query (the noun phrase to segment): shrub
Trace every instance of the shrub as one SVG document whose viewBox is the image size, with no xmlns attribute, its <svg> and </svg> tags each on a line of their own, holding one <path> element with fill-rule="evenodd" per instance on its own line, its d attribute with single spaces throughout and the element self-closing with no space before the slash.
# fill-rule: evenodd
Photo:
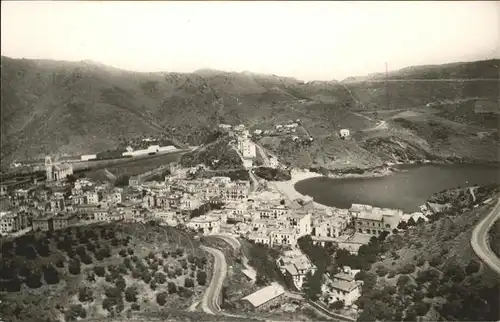
<svg viewBox="0 0 500 322">
<path fill-rule="evenodd" d="M 131 309 L 134 311 L 139 311 L 140 309 L 140 305 L 138 303 L 134 303 L 131 305 Z"/>
<path fill-rule="evenodd" d="M 396 273 L 394 270 L 390 270 L 387 277 L 390 278 L 391 278 L 395 277 Z"/>
</svg>

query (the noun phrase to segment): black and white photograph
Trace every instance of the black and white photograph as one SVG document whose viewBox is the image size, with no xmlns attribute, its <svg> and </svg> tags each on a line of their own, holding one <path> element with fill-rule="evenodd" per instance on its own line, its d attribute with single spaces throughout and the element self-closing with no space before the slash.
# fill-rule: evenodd
<svg viewBox="0 0 500 322">
<path fill-rule="evenodd" d="M 0 216 L 0 322 L 139 322 L 154 321 L 269 322 L 500 321 L 500 1 L 10 1 L 1 1 Z"/>
</svg>

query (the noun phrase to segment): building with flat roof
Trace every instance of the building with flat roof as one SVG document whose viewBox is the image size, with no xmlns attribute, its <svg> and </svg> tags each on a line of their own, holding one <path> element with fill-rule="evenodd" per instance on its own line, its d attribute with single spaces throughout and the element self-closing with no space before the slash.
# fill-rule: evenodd
<svg viewBox="0 0 500 322">
<path fill-rule="evenodd" d="M 390 233 L 393 229 L 397 228 L 403 214 L 402 210 L 379 208 L 366 205 L 361 205 L 353 204 L 349 211 L 351 215 L 355 225 L 356 232 L 361 233 L 375 235 L 379 235 L 385 231 Z"/>
</svg>

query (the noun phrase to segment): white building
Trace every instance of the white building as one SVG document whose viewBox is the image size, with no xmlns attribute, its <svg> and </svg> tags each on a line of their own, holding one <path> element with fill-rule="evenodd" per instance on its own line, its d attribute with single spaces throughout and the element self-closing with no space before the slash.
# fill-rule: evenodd
<svg viewBox="0 0 500 322">
<path fill-rule="evenodd" d="M 169 226 L 176 226 L 180 223 L 179 222 L 176 217 L 176 213 L 174 212 L 154 212 L 153 214 L 153 218 L 159 220 L 163 223 Z"/>
<path fill-rule="evenodd" d="M 333 280 L 326 283 L 322 285 L 322 291 L 327 294 L 327 297 L 330 304 L 336 301 L 343 301 L 346 306 L 350 306 L 360 297 L 361 293 L 362 281 L 355 281 L 355 274 L 360 270 L 352 270 L 348 267 L 344 267 L 342 272 L 338 274 L 334 275 Z"/>
<path fill-rule="evenodd" d="M 256 148 L 255 144 L 251 140 L 246 137 L 239 137 L 238 140 L 238 149 L 241 153 L 245 159 L 252 159 L 256 157 Z"/>
<path fill-rule="evenodd" d="M 340 137 L 342 138 L 346 138 L 350 136 L 350 131 L 347 129 L 341 129 L 340 132 Z"/>
<path fill-rule="evenodd" d="M 0 232 L 2 235 L 5 234 L 18 231 L 26 228 L 27 224 L 27 219 L 24 213 L 14 213 L 10 211 L 5 212 L 0 212 Z"/>
<path fill-rule="evenodd" d="M 383 231 L 390 232 L 398 226 L 403 214 L 402 210 L 379 208 L 366 205 L 353 204 L 349 211 L 354 221 L 356 231 L 359 233 L 364 233 L 374 235 L 380 235 Z"/>
<path fill-rule="evenodd" d="M 93 155 L 81 155 L 81 161 L 85 161 L 94 160 L 98 157 L 97 156 L 96 154 L 91 154 Z"/>
<path fill-rule="evenodd" d="M 276 168 L 279 167 L 279 162 L 277 158 L 273 156 L 272 155 L 269 159 L 269 164 L 268 166 L 272 168 Z"/>
<path fill-rule="evenodd" d="M 99 196 L 98 192 L 94 191 L 89 191 L 85 193 L 85 195 L 87 199 L 88 204 L 97 205 L 99 202 Z"/>
<path fill-rule="evenodd" d="M 51 157 L 46 157 L 45 160 L 46 179 L 48 182 L 65 180 L 68 175 L 73 175 L 73 169 L 71 165 L 67 164 L 57 164 L 53 163 Z"/>
<path fill-rule="evenodd" d="M 302 287 L 307 274 L 310 272 L 314 275 L 315 267 L 309 260 L 305 254 L 298 250 L 293 250 L 291 251 L 285 251 L 283 255 L 277 260 L 277 264 L 283 274 L 289 275 L 292 279 L 296 288 L 300 290 Z"/>
<path fill-rule="evenodd" d="M 207 215 L 203 215 L 203 216 L 192 218 L 187 224 L 188 227 L 193 229 L 203 234 L 216 234 L 220 232 L 220 218 L 217 218 L 213 216 Z"/>
<path fill-rule="evenodd" d="M 271 241 L 270 245 L 287 245 L 291 247 L 295 247 L 297 243 L 297 237 L 295 233 L 292 229 L 278 229 L 280 230 L 272 231 L 270 234 Z"/>
</svg>

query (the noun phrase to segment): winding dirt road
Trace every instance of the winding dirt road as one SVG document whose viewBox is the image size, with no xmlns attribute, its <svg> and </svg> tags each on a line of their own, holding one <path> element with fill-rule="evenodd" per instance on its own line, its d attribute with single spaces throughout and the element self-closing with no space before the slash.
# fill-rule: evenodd
<svg viewBox="0 0 500 322">
<path fill-rule="evenodd" d="M 488 240 L 488 232 L 496 220 L 500 220 L 500 197 L 496 204 L 488 215 L 477 225 L 473 231 L 471 241 L 471 245 L 474 251 L 479 258 L 494 271 L 500 276 L 500 260 L 491 249 Z"/>
</svg>

